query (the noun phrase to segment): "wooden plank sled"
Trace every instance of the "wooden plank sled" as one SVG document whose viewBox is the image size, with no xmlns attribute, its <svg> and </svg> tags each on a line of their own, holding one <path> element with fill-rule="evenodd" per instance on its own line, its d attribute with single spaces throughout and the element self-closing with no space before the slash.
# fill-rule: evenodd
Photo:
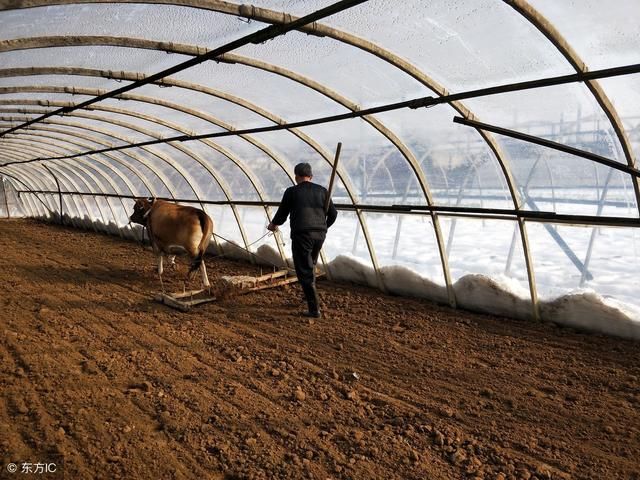
<svg viewBox="0 0 640 480">
<path fill-rule="evenodd" d="M 161 293 L 154 296 L 154 300 L 173 308 L 186 312 L 195 306 L 215 301 L 217 297 L 211 296 L 207 290 L 190 290 L 190 291 L 171 293 L 169 294 Z"/>
<path fill-rule="evenodd" d="M 293 274 L 288 270 L 282 270 L 257 277 L 249 276 L 225 276 L 221 278 L 226 290 L 228 290 L 243 294 L 255 291 L 283 286 L 298 281 L 297 276 Z M 316 277 L 321 277 L 325 273 L 316 273 Z"/>
<path fill-rule="evenodd" d="M 251 276 L 225 276 L 221 278 L 224 292 L 229 293 L 245 294 L 255 291 L 283 286 L 298 281 L 297 276 L 288 270 L 282 270 L 267 274 L 255 277 Z M 158 302 L 179 310 L 185 312 L 189 311 L 192 307 L 216 301 L 216 297 L 212 295 L 206 290 L 201 289 L 182 292 L 170 293 L 159 293 L 154 296 L 154 300 Z M 315 277 L 320 277 L 324 276 L 324 272 L 317 272 Z"/>
</svg>

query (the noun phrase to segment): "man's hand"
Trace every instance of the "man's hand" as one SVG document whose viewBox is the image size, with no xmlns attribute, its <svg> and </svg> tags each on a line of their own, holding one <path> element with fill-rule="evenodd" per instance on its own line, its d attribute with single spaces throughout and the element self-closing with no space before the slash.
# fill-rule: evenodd
<svg viewBox="0 0 640 480">
<path fill-rule="evenodd" d="M 278 229 L 278 225 L 272 224 L 274 223 L 269 223 L 269 225 L 267 227 L 268 230 L 274 232 L 276 232 Z"/>
</svg>

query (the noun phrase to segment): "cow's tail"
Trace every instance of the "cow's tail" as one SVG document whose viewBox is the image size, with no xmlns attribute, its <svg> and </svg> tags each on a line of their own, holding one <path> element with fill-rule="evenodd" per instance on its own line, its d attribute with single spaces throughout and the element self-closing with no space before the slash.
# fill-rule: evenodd
<svg viewBox="0 0 640 480">
<path fill-rule="evenodd" d="M 198 249 L 198 253 L 192 262 L 189 273 L 192 273 L 199 269 L 203 261 L 203 257 L 211 240 L 213 229 L 213 223 L 210 217 L 203 211 L 199 209 L 198 215 L 202 232 L 202 237 Z"/>
</svg>

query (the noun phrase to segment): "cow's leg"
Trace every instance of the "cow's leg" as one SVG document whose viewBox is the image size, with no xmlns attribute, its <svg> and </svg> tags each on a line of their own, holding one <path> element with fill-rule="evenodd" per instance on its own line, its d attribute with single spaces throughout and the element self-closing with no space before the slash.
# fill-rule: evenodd
<svg viewBox="0 0 640 480">
<path fill-rule="evenodd" d="M 164 293 L 164 289 L 162 277 L 163 269 L 163 256 L 162 252 L 157 253 L 158 263 L 158 273 L 160 281 L 161 287 L 162 292 Z"/>
<path fill-rule="evenodd" d="M 202 276 L 203 287 L 209 289 L 209 293 L 210 292 L 210 288 L 211 286 L 207 275 L 206 268 L 204 260 L 203 260 L 200 266 L 200 268 Z"/>
</svg>

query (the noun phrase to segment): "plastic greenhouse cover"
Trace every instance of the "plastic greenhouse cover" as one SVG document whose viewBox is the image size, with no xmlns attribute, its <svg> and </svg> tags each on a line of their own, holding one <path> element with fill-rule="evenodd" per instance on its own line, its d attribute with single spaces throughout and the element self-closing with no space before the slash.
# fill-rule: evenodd
<svg viewBox="0 0 640 480">
<path fill-rule="evenodd" d="M 638 18 L 640 18 L 640 3 L 635 1 L 617 0 L 603 2 L 596 0 L 582 0 L 578 2 L 559 2 L 552 0 L 530 0 L 531 5 L 553 24 L 559 27 L 562 35 L 585 63 L 593 70 L 627 64 L 640 63 L 640 32 L 638 28 Z"/>
<path fill-rule="evenodd" d="M 326 20 L 327 24 L 379 44 L 415 65 L 451 91 L 458 91 L 569 73 L 571 69 L 561 56 L 535 28 L 504 2 L 496 2 L 492 0 L 478 0 L 470 2 L 443 0 L 425 2 L 421 0 L 402 1 L 402 8 L 389 8 L 389 0 L 372 0 L 361 5 L 335 15 Z"/>
<path fill-rule="evenodd" d="M 637 228 L 581 227 L 551 224 L 553 214 L 588 215 L 599 218 L 638 219 L 639 187 L 630 175 L 579 157 L 452 123 L 456 115 L 520 131 L 602 155 L 623 165 L 632 165 L 640 147 L 637 131 L 640 105 L 636 76 L 598 80 L 598 85 L 578 83 L 476 98 L 428 109 L 390 111 L 373 116 L 284 131 L 155 145 L 48 163 L 66 191 L 167 196 L 189 200 L 276 201 L 292 182 L 292 167 L 301 160 L 312 163 L 317 183 L 327 184 L 337 141 L 344 142 L 334 199 L 337 203 L 395 207 L 447 207 L 444 213 L 342 212 L 325 245 L 325 256 L 336 277 L 372 285 L 393 293 L 420 295 L 445 303 L 455 296 L 461 306 L 524 317 L 532 316 L 530 288 L 537 290 L 544 319 L 573 314 L 557 304 L 553 298 L 565 295 L 570 305 L 599 304 L 603 317 L 616 319 L 609 332 L 631 336 L 621 318 L 640 318 L 632 305 L 639 305 L 629 286 L 635 285 L 629 265 L 637 263 Z M 271 125 L 343 113 L 392 102 L 573 73 L 577 70 L 563 54 L 590 70 L 640 62 L 640 34 L 634 22 L 639 7 L 631 2 L 557 2 L 538 0 L 520 4 L 549 21 L 549 38 L 516 7 L 490 0 L 468 2 L 372 0 L 319 22 L 317 34 L 293 32 L 262 44 L 248 44 L 226 56 L 231 63 L 210 61 L 170 76 L 163 86 L 147 85 L 80 111 L 38 122 L 30 131 L 0 137 L 0 163 L 51 155 L 61 155 L 183 134 L 200 134 Z M 192 58 L 189 54 L 220 46 L 266 26 L 265 22 L 183 5 L 118 3 L 53 5 L 0 11 L 0 130 L 61 106 L 77 103 Z M 131 201 L 66 194 L 63 207 L 76 226 L 86 226 L 84 216 L 101 230 L 121 234 Z M 237 243 L 258 239 L 268 219 L 265 207 L 207 205 L 220 232 Z M 242 7 L 244 13 L 284 18 L 278 11 L 300 17 L 334 2 L 326 0 L 256 0 L 252 5 L 272 12 Z M 28 165 L 3 167 L 33 189 L 56 190 L 55 182 L 39 161 Z M 545 212 L 540 222 L 488 217 L 497 209 Z M 21 199 L 28 215 L 49 215 L 33 194 Z M 280 258 L 274 240 L 261 242 L 259 251 Z M 448 216 L 456 209 L 468 208 L 483 218 Z M 55 212 L 59 206 L 52 195 L 42 197 Z M 233 13 L 241 3 L 219 3 Z M 39 67 L 31 72 L 6 69 Z"/>
</svg>

